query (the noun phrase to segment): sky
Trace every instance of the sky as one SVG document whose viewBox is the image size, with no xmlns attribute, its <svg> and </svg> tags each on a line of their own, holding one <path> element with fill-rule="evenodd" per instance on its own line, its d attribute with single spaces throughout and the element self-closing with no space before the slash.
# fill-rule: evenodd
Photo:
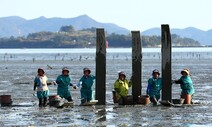
<svg viewBox="0 0 212 127">
<path fill-rule="evenodd" d="M 203 30 L 207 30 L 212 29 L 212 0 L 0 0 L 0 17 L 14 16 L 18 16 L 22 17 L 26 19 L 33 19 L 42 16 L 49 18 L 56 17 L 67 18 L 71 18 L 86 14 L 87 15 L 99 22 L 106 23 L 113 23 L 130 30 L 139 30 L 143 31 L 155 27 L 159 27 L 163 24 L 169 24 L 171 28 L 178 28 L 195 27 Z"/>
</svg>

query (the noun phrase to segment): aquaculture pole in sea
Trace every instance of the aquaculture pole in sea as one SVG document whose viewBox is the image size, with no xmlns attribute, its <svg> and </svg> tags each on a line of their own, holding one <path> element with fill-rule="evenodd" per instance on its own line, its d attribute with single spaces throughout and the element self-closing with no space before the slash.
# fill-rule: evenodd
<svg viewBox="0 0 212 127">
<path fill-rule="evenodd" d="M 96 96 L 96 100 L 98 100 L 98 105 L 105 105 L 106 101 L 106 70 L 106 42 L 104 29 L 100 28 L 96 29 L 96 90 L 95 94 Z"/>
<path fill-rule="evenodd" d="M 162 47 L 161 51 L 162 55 L 162 85 L 163 83 L 162 90 L 162 100 L 169 101 L 171 102 L 172 98 L 172 87 L 171 82 L 172 80 L 171 65 L 172 48 L 171 37 L 169 26 L 170 25 L 164 24 L 166 25 L 161 25 L 162 29 L 161 30 Z"/>
<path fill-rule="evenodd" d="M 141 94 L 141 80 L 142 74 L 141 76 L 142 68 L 142 58 L 141 49 L 142 51 L 141 38 L 140 31 L 132 31 L 132 85 L 133 83 L 132 88 L 133 102 L 136 103 L 138 102 L 138 96 L 142 95 Z"/>
</svg>

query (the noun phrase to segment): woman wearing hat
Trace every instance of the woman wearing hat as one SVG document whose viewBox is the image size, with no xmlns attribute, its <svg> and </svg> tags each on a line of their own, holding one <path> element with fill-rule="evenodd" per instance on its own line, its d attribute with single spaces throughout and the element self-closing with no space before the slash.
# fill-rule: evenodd
<svg viewBox="0 0 212 127">
<path fill-rule="evenodd" d="M 181 98 L 185 99 L 184 103 L 187 104 L 191 104 L 192 98 L 193 93 L 194 95 L 194 90 L 193 83 L 191 79 L 189 69 L 185 68 L 187 69 L 183 69 L 181 72 L 182 75 L 180 79 L 178 80 L 173 81 L 177 84 L 180 84 L 181 90 L 182 88 L 181 94 Z"/>
<path fill-rule="evenodd" d="M 147 95 L 151 96 L 150 97 L 150 101 L 154 104 L 152 105 L 157 105 L 158 101 L 160 98 L 160 94 L 162 87 L 162 79 L 158 76 L 160 76 L 160 72 L 156 69 L 154 71 L 153 69 L 152 76 L 153 77 L 148 80 Z"/>
<path fill-rule="evenodd" d="M 71 79 L 69 75 L 69 71 L 67 67 L 64 67 L 62 70 L 62 74 L 57 77 L 56 82 L 58 85 L 57 89 L 57 93 L 61 98 L 65 98 L 66 99 L 70 102 L 71 101 L 73 101 L 71 96 L 70 89 Z"/>
<path fill-rule="evenodd" d="M 83 74 L 84 74 L 79 81 L 78 85 L 77 85 L 79 88 L 80 84 L 82 86 L 80 91 L 81 93 L 81 104 L 87 103 L 88 102 L 92 100 L 94 100 L 94 84 L 95 76 L 91 75 L 91 70 L 88 68 L 84 68 L 83 70 Z"/>
<path fill-rule="evenodd" d="M 47 103 L 47 98 L 49 95 L 49 90 L 47 85 L 51 85 L 53 83 L 47 83 L 48 78 L 47 77 L 45 74 L 45 73 L 44 69 L 40 68 L 39 67 L 37 73 L 38 73 L 34 80 L 34 86 L 33 90 L 35 91 L 37 88 L 37 96 L 39 100 L 39 107 L 45 106 L 43 107 L 45 107 Z"/>
<path fill-rule="evenodd" d="M 114 85 L 115 95 L 116 99 L 120 105 L 123 105 L 124 103 L 124 97 L 125 99 L 128 95 L 129 86 L 130 88 L 132 85 L 132 83 L 127 81 L 129 80 L 126 79 L 126 74 L 123 72 L 119 72 L 118 74 L 118 78 L 115 82 Z"/>
</svg>

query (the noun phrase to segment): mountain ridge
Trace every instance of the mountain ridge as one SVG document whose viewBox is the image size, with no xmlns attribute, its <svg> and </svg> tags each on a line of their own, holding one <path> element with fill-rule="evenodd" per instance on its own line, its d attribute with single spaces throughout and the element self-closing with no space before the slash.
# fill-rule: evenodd
<svg viewBox="0 0 212 127">
<path fill-rule="evenodd" d="M 18 16 L 14 16 L 4 17 L 0 18 L 0 38 L 14 36 L 14 37 L 21 36 L 26 36 L 30 33 L 34 33 L 44 31 L 54 32 L 58 32 L 62 25 L 63 26 L 72 25 L 76 30 L 80 30 L 89 28 L 94 27 L 99 28 L 104 28 L 107 33 L 109 34 L 114 33 L 119 34 L 123 34 L 125 35 L 130 34 L 130 30 L 127 29 L 123 27 L 121 27 L 113 23 L 102 23 L 95 20 L 88 16 L 88 15 L 84 14 L 76 17 L 70 18 L 63 18 L 57 17 L 47 18 L 43 16 L 33 19 L 29 19 L 29 20 Z M 212 45 L 212 29 L 206 31 L 193 27 L 188 27 L 183 29 L 175 28 L 171 28 L 171 34 L 176 34 L 182 37 L 189 38 L 191 38 L 195 40 L 200 42 L 203 45 Z M 161 34 L 161 30 L 159 27 L 155 27 L 141 32 L 143 36 L 144 35 L 148 35 L 151 36 L 155 35 L 160 36 Z"/>
<path fill-rule="evenodd" d="M 191 38 L 198 41 L 203 45 L 212 45 L 212 30 L 208 30 L 206 31 L 193 27 L 188 27 L 183 29 L 175 28 L 171 28 L 171 34 L 176 34 L 182 37 L 187 38 Z M 152 35 L 160 36 L 161 34 L 161 29 L 158 27 L 154 27 L 156 28 L 152 28 L 144 31 L 143 30 L 142 35 L 154 36 Z"/>
<path fill-rule="evenodd" d="M 33 19 L 28 20 L 17 16 L 4 17 L 0 18 L 0 37 L 5 37 L 16 36 L 14 37 L 21 36 L 26 36 L 30 33 L 33 33 L 43 31 L 58 32 L 61 27 L 62 26 L 71 25 L 77 30 L 79 30 L 94 27 L 100 27 L 105 28 L 105 31 L 109 33 L 113 33 L 128 34 L 131 32 L 127 29 L 111 23 L 101 23 L 91 18 L 87 15 L 82 15 L 77 17 L 71 18 L 61 18 L 55 17 L 51 18 L 47 18 L 43 16 Z"/>
</svg>

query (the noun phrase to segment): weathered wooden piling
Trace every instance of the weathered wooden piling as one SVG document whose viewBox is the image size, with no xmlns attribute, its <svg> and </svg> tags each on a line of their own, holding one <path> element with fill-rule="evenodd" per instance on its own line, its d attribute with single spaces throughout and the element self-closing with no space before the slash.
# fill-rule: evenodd
<svg viewBox="0 0 212 127">
<path fill-rule="evenodd" d="M 171 101 L 172 99 L 172 87 L 171 82 L 172 80 L 171 65 L 172 48 L 171 37 L 169 26 L 169 25 L 164 24 L 166 25 L 161 25 L 162 29 L 161 28 L 162 39 L 161 37 L 162 41 L 162 47 L 161 51 L 162 55 L 162 85 L 163 83 L 162 92 L 162 100 Z"/>
<path fill-rule="evenodd" d="M 105 105 L 106 101 L 106 42 L 104 29 L 102 29 L 98 28 L 97 30 L 96 28 L 96 91 L 95 96 L 96 94 L 96 100 L 98 100 L 98 105 Z"/>
<path fill-rule="evenodd" d="M 141 94 L 141 89 L 142 89 L 141 85 L 142 73 L 141 74 L 142 70 L 142 56 L 141 52 L 142 48 L 140 47 L 142 47 L 141 40 L 140 31 L 132 31 L 132 85 L 133 83 L 132 88 L 133 102 L 136 103 L 138 102 L 138 96 L 142 95 Z"/>
</svg>

